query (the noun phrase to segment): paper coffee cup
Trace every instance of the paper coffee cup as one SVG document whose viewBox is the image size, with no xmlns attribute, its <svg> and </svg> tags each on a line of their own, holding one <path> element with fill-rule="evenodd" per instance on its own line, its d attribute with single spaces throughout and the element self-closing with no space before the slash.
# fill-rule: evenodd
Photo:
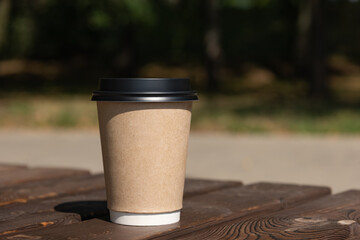
<svg viewBox="0 0 360 240">
<path fill-rule="evenodd" d="M 179 221 L 183 195 L 186 164 L 188 140 L 190 128 L 192 101 L 197 100 L 196 92 L 190 91 L 189 79 L 100 79 L 100 90 L 93 93 L 93 100 L 97 101 L 99 123 L 107 196 L 107 202 L 112 222 L 128 225 L 147 226 L 170 224 Z"/>
</svg>

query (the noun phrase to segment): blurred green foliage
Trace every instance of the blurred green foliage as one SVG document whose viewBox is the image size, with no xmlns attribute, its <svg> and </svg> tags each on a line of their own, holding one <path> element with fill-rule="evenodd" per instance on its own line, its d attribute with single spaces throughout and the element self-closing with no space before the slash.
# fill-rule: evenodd
<svg viewBox="0 0 360 240">
<path fill-rule="evenodd" d="M 358 105 L 347 105 L 336 103 L 315 102 L 304 99 L 297 101 L 280 100 L 273 96 L 261 97 L 254 94 L 230 95 L 200 95 L 200 101 L 193 104 L 192 131 L 211 131 L 241 133 L 274 133 L 289 134 L 293 133 L 308 134 L 360 134 L 360 109 Z M 89 101 L 88 95 L 64 95 L 60 97 L 42 96 L 19 96 L 15 98 L 0 99 L 0 128 L 27 128 L 36 129 L 59 128 L 98 129 L 96 104 Z"/>
<path fill-rule="evenodd" d="M 134 76 L 149 77 L 190 77 L 194 88 L 200 90 L 202 99 L 195 106 L 193 125 L 195 129 L 243 132 L 273 132 L 360 133 L 360 115 L 359 111 L 360 93 L 360 33 L 358 25 L 360 21 L 360 1 L 339 0 L 321 1 L 323 40 L 320 45 L 324 50 L 324 63 L 327 76 L 326 80 L 332 92 L 332 97 L 323 101 L 308 100 L 309 83 L 298 69 L 298 59 L 300 33 L 299 28 L 300 15 L 304 13 L 302 5 L 308 1 L 232 0 L 146 0 L 107 0 L 99 1 L 77 0 L 69 1 L 47 0 L 0 0 L 0 82 L 0 126 L 47 127 L 78 127 L 91 128 L 97 125 L 96 112 L 92 103 L 87 102 L 100 77 L 130 77 Z M 209 69 L 207 47 L 211 46 L 206 40 L 209 32 L 219 34 L 213 38 L 219 41 L 220 54 L 217 63 L 220 84 L 211 94 L 206 91 Z"/>
<path fill-rule="evenodd" d="M 47 87 L 67 90 L 71 88 L 84 92 L 95 87 L 99 76 L 135 76 L 141 74 L 141 69 L 149 63 L 155 63 L 171 66 L 204 66 L 206 62 L 204 35 L 208 26 L 207 11 L 207 1 L 173 0 L 120 0 L 88 1 L 82 0 L 66 1 L 44 0 L 33 1 L 25 0 L 1 0 L 10 2 L 8 21 L 4 43 L 0 47 L 0 60 L 15 59 L 25 59 L 45 62 L 52 61 L 62 64 L 57 75 L 37 75 L 20 72 L 16 74 L 0 74 L 0 86 L 2 90 L 21 88 L 23 82 L 31 79 L 35 88 L 46 91 Z M 243 71 L 242 64 L 253 63 L 266 68 L 275 73 L 278 79 L 293 79 L 298 77 L 295 68 L 298 31 L 297 27 L 300 5 L 298 1 L 240 0 L 225 0 L 218 3 L 220 41 L 222 50 L 221 61 L 222 68 L 230 70 L 233 74 L 241 75 Z M 360 22 L 360 1 L 323 1 L 323 6 L 326 57 L 338 54 L 345 56 L 355 62 L 360 62 L 360 33 L 356 23 Z M 200 88 L 207 77 L 195 76 L 195 81 Z M 227 79 L 226 75 L 220 73 L 220 79 Z M 24 91 L 31 87 L 25 84 Z M 52 80 L 44 86 L 44 81 Z M 6 80 L 11 79 L 11 84 Z"/>
</svg>

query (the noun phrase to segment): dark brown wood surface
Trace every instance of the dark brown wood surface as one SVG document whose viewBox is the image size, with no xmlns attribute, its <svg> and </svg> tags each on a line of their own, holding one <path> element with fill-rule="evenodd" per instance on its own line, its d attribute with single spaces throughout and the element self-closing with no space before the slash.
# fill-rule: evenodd
<svg viewBox="0 0 360 240">
<path fill-rule="evenodd" d="M 8 187 L 4 187 L 0 189 L 0 207 L 5 206 L 10 204 L 21 203 L 26 203 L 30 200 L 41 199 L 52 197 L 56 197 L 65 195 L 76 194 L 88 191 L 103 189 L 105 185 L 103 175 L 81 175 L 79 176 L 74 176 L 64 177 L 56 179 L 45 180 L 43 181 L 29 182 Z"/>
<path fill-rule="evenodd" d="M 165 226 L 153 227 L 133 227 L 117 225 L 109 222 L 107 219 L 93 219 L 73 224 L 24 233 L 20 236 L 24 239 L 97 239 L 142 239 L 158 237 L 165 239 L 171 239 L 172 234 L 183 234 L 212 226 L 213 224 L 220 223 L 244 216 L 249 216 L 263 212 L 272 212 L 291 207 L 295 205 L 321 197 L 330 194 L 330 189 L 323 187 L 318 187 L 261 183 L 242 187 L 232 187 L 218 190 L 198 195 L 193 195 L 185 198 L 180 223 Z M 13 233 L 12 235 L 7 235 L 5 239 L 11 239 L 15 237 Z"/>
<path fill-rule="evenodd" d="M 50 227 L 55 227 L 61 225 L 73 223 L 92 218 L 107 215 L 108 211 L 106 207 L 106 199 L 105 190 L 86 192 L 86 193 L 67 196 L 43 199 L 29 202 L 25 204 L 13 204 L 2 207 L 0 213 L 0 236 L 6 235 L 9 231 L 19 233 L 26 231 Z"/>
<path fill-rule="evenodd" d="M 185 235 L 169 236 L 169 239 L 226 239 L 230 240 L 235 239 L 313 239 L 342 239 L 360 239 L 360 191 L 353 190 L 312 201 L 294 208 L 273 213 L 261 214 L 250 217 L 241 217 L 225 223 L 221 223 L 201 230 L 189 233 Z"/>
<path fill-rule="evenodd" d="M 242 183 L 238 181 L 217 181 L 213 180 L 195 179 L 187 178 L 186 180 L 185 178 L 184 196 L 185 198 L 210 192 L 218 190 L 242 185 Z"/>
<path fill-rule="evenodd" d="M 48 180 L 41 183 L 28 183 L 5 189 L 4 194 L 3 199 L 7 196 L 6 201 L 10 195 L 14 200 L 11 204 L 4 204 L 0 209 L 0 236 L 12 233 L 20 233 L 36 229 L 49 228 L 53 228 L 62 225 L 70 224 L 92 218 L 105 216 L 109 213 L 106 207 L 106 197 L 104 185 L 103 175 L 94 175 L 92 176 L 82 176 L 53 180 Z M 241 186 L 240 182 L 187 179 L 186 182 L 185 196 L 192 196 L 235 186 Z M 22 194 L 21 199 L 27 198 L 25 204 L 20 204 L 23 202 L 17 200 L 19 196 L 19 192 Z M 1 192 L 4 190 L 0 188 Z M 31 196 L 27 195 L 31 193 Z"/>
<path fill-rule="evenodd" d="M 70 176 L 87 175 L 90 173 L 88 171 L 80 170 L 65 169 L 51 168 L 24 168 L 18 167 L 18 168 L 1 171 L 0 178 L 0 187 L 7 187 L 18 184 L 29 182 L 40 181 L 48 179 L 53 179 L 66 177 Z M 7 167 L 4 168 L 9 168 L 9 166 Z"/>
<path fill-rule="evenodd" d="M 182 210 L 181 221 L 175 224 L 155 227 L 133 227 L 114 224 L 109 221 L 103 175 L 91 175 L 86 171 L 66 169 L 42 168 L 29 168 L 20 165 L 16 166 L 0 164 L 0 239 L 65 239 L 69 240 L 82 239 L 124 239 L 128 240 L 139 239 L 230 239 L 344 239 L 351 240 L 360 239 L 360 191 L 353 190 L 330 196 L 330 189 L 326 187 L 319 187 L 288 184 L 259 183 L 243 186 L 240 182 L 185 179 L 184 206 Z"/>
</svg>

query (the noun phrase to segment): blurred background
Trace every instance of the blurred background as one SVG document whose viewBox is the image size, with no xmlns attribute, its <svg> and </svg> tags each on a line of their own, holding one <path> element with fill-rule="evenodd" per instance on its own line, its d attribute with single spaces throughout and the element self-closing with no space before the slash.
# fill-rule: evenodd
<svg viewBox="0 0 360 240">
<path fill-rule="evenodd" d="M 195 177 L 242 180 L 246 183 L 256 181 L 269 181 L 329 185 L 336 191 L 357 187 L 360 180 L 360 147 L 360 27 L 360 0 L 303 0 L 299 1 L 241 0 L 147 0 L 60 1 L 56 0 L 0 0 L 0 144 L 1 162 L 24 163 L 30 165 L 62 166 L 87 168 L 95 172 L 102 171 L 100 147 L 95 103 L 90 102 L 91 92 L 96 89 L 100 77 L 190 77 L 193 88 L 199 91 L 200 101 L 194 104 L 189 154 L 188 175 Z"/>
</svg>

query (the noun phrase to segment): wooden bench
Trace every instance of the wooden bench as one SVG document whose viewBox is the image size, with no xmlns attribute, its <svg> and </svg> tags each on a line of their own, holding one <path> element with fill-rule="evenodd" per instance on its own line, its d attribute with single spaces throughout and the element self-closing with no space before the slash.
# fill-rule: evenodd
<svg viewBox="0 0 360 240">
<path fill-rule="evenodd" d="M 118 225 L 109 222 L 104 185 L 103 175 L 91 175 L 87 171 L 68 169 L 40 168 L 28 168 L 24 166 L 0 165 L 0 239 L 103 239 L 215 239 L 360 239 L 360 191 L 354 190 L 332 195 L 330 189 L 325 187 L 270 183 L 259 183 L 247 185 L 232 181 L 217 181 L 193 179 L 187 179 L 185 184 L 184 203 L 180 222 L 172 225 L 153 227 L 134 227 Z"/>
</svg>

